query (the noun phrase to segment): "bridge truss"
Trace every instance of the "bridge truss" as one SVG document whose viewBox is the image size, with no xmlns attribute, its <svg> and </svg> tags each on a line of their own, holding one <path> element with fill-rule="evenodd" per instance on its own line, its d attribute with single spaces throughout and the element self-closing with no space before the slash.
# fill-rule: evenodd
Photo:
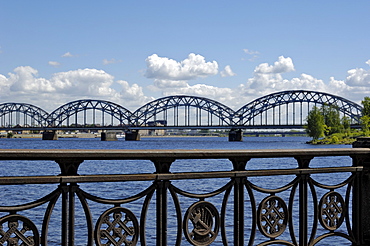
<svg viewBox="0 0 370 246">
<path fill-rule="evenodd" d="M 229 126 L 233 124 L 232 120 L 234 113 L 232 109 L 216 101 L 202 97 L 188 96 L 170 96 L 161 98 L 148 103 L 135 111 L 132 118 L 135 119 L 134 125 L 141 126 L 153 123 L 164 123 L 165 125 L 180 126 Z"/>
<path fill-rule="evenodd" d="M 51 113 L 50 114 L 47 119 L 49 126 L 54 127 L 69 126 L 67 127 L 73 126 L 77 127 L 91 125 L 92 127 L 96 126 L 118 125 L 123 127 L 130 124 L 130 118 L 132 114 L 129 110 L 117 104 L 107 101 L 86 99 L 84 100 L 79 100 L 68 103 L 58 108 Z M 99 118 L 99 121 L 96 120 Z"/>
<path fill-rule="evenodd" d="M 337 96 L 321 92 L 298 90 L 292 91 L 284 91 L 270 94 L 257 99 L 247 104 L 235 112 L 236 118 L 236 125 L 304 125 L 306 117 L 313 106 L 323 105 L 335 107 L 342 115 L 351 119 L 353 124 L 359 124 L 362 113 L 362 107 L 355 103 L 342 97 Z"/>
<path fill-rule="evenodd" d="M 12 129 L 17 125 L 24 128 L 49 128 L 60 129 L 64 127 L 75 128 L 87 127 L 99 129 L 104 129 L 112 126 L 124 129 L 138 129 L 151 127 L 176 128 L 207 128 L 211 129 L 222 128 L 247 128 L 260 127 L 271 128 L 302 127 L 310 110 L 315 106 L 327 105 L 335 107 L 341 115 L 350 118 L 353 124 L 359 124 L 362 111 L 361 106 L 344 98 L 326 93 L 300 90 L 292 90 L 273 93 L 257 99 L 245 105 L 236 111 L 221 103 L 207 98 L 181 95 L 164 97 L 148 103 L 133 112 L 120 105 L 108 101 L 87 99 L 70 102 L 58 108 L 49 114 L 44 110 L 34 105 L 21 103 L 8 103 L 0 104 L 0 129 Z"/>
<path fill-rule="evenodd" d="M 0 123 L 1 127 L 12 127 L 16 126 L 33 127 L 43 127 L 47 125 L 46 120 L 49 114 L 44 110 L 36 106 L 30 104 L 22 103 L 4 103 L 0 105 Z"/>
</svg>

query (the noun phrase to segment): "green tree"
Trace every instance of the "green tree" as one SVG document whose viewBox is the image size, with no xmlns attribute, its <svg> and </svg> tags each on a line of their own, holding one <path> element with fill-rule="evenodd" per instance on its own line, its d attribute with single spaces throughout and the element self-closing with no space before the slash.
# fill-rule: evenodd
<svg viewBox="0 0 370 246">
<path fill-rule="evenodd" d="M 362 113 L 362 117 L 360 118 L 362 129 L 362 130 L 366 136 L 369 135 L 370 125 L 370 97 L 365 97 L 364 100 L 361 101 L 361 103 L 363 106 Z"/>
<path fill-rule="evenodd" d="M 362 106 L 363 104 L 362 115 L 365 116 L 370 116 L 370 97 L 365 97 L 363 101 L 361 101 Z"/>
<path fill-rule="evenodd" d="M 370 117 L 369 115 L 365 115 L 361 117 L 361 122 L 362 130 L 366 136 L 369 135 L 370 125 Z"/>
<path fill-rule="evenodd" d="M 324 133 L 326 126 L 325 127 L 324 117 L 321 110 L 315 106 L 308 114 L 306 121 L 307 121 L 306 130 L 307 134 L 315 140 L 319 139 L 320 137 L 324 137 Z"/>
<path fill-rule="evenodd" d="M 335 133 L 339 133 L 341 131 L 342 127 L 340 116 L 340 114 L 337 106 L 331 106 L 333 105 L 327 106 L 329 105 L 324 105 L 323 104 L 322 109 L 324 120 L 324 124 L 327 126 L 326 131 L 327 129 L 327 134 L 325 135 L 331 135 Z"/>
<path fill-rule="evenodd" d="M 350 129 L 351 123 L 351 119 L 349 117 L 343 116 L 341 120 L 342 125 L 345 130 L 346 130 Z"/>
<path fill-rule="evenodd" d="M 351 123 L 351 119 L 349 117 L 343 116 L 341 120 L 341 124 L 344 132 L 347 134 L 350 132 Z"/>
</svg>

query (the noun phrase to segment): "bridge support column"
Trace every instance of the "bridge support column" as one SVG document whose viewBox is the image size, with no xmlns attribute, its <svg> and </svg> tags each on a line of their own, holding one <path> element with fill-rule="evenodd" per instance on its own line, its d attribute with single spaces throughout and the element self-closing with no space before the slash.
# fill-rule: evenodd
<svg viewBox="0 0 370 246">
<path fill-rule="evenodd" d="M 42 140 L 57 140 L 58 138 L 56 131 L 55 130 L 53 131 L 44 131 L 42 134 Z"/>
<path fill-rule="evenodd" d="M 140 139 L 140 135 L 138 130 L 133 130 L 131 131 L 126 131 L 125 134 L 125 140 L 128 141 L 139 141 Z"/>
<path fill-rule="evenodd" d="M 231 129 L 229 133 L 229 141 L 243 141 L 243 133 L 241 129 Z"/>
<path fill-rule="evenodd" d="M 102 132 L 101 135 L 101 141 L 114 141 L 118 140 L 116 134 L 116 132 L 112 132 L 106 131 L 108 132 Z"/>
</svg>

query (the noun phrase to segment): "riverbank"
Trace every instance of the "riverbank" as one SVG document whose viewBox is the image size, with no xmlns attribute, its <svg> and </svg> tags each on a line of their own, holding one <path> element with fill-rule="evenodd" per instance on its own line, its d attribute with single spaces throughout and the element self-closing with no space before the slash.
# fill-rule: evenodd
<svg viewBox="0 0 370 246">
<path fill-rule="evenodd" d="M 330 135 L 320 139 L 313 140 L 307 141 L 308 144 L 317 145 L 336 145 L 340 144 L 345 145 L 350 145 L 358 139 L 356 138 L 363 137 L 369 137 L 369 135 L 361 131 L 357 131 L 359 132 L 353 132 L 348 134 L 338 133 Z"/>
</svg>

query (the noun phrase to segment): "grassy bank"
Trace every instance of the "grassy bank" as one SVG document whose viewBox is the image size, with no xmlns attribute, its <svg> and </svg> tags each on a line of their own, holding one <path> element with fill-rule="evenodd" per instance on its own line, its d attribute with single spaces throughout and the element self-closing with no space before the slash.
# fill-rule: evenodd
<svg viewBox="0 0 370 246">
<path fill-rule="evenodd" d="M 346 133 L 336 133 L 325 137 L 320 139 L 308 141 L 307 143 L 312 144 L 318 144 L 316 145 L 324 144 L 328 145 L 329 144 L 347 144 L 349 145 L 353 143 L 359 137 L 367 137 L 370 135 L 369 134 L 362 131 L 356 130 L 351 131 Z"/>
</svg>

